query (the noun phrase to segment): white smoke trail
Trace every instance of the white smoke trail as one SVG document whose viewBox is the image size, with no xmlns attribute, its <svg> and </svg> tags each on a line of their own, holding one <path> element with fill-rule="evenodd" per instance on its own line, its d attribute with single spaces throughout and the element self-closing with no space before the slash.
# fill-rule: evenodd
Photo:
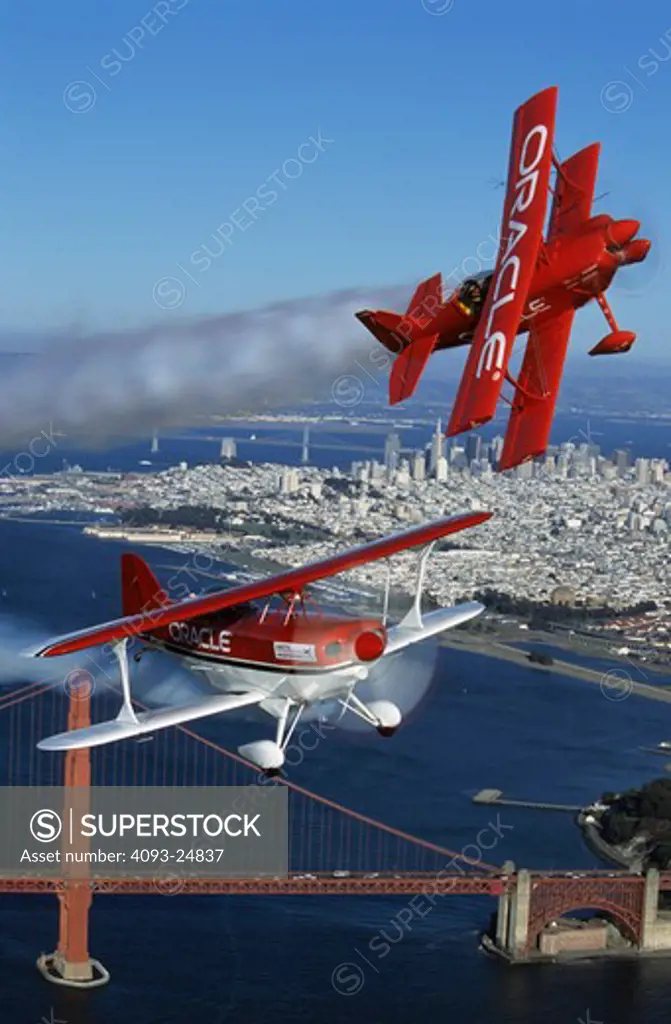
<svg viewBox="0 0 671 1024">
<path fill-rule="evenodd" d="M 51 422 L 71 440 L 99 443 L 110 437 L 134 434 L 156 427 L 194 425 L 204 413 L 258 410 L 260 406 L 277 407 L 297 398 L 325 397 L 338 374 L 351 367 L 356 354 L 369 352 L 376 343 L 352 315 L 363 306 L 399 303 L 399 289 L 378 290 L 376 295 L 362 289 L 272 305 L 258 310 L 119 332 L 83 335 L 64 344 L 61 336 L 38 355 L 8 370 L 0 383 L 0 444 L 8 448 Z"/>
<path fill-rule="evenodd" d="M 68 656 L 61 659 L 40 659 L 29 656 L 27 652 L 37 650 L 47 642 L 50 634 L 35 623 L 17 616 L 4 614 L 0 618 L 0 694 L 5 689 L 25 683 L 35 683 L 40 682 L 57 684 L 65 680 L 69 672 L 78 667 L 75 656 Z"/>
<path fill-rule="evenodd" d="M 54 658 L 36 658 L 33 653 L 45 645 L 54 636 L 33 621 L 14 615 L 3 614 L 0 618 L 0 701 L 7 692 L 21 687 L 39 683 L 62 689 L 64 698 L 79 686 L 84 686 L 87 693 L 96 696 L 112 692 L 122 694 L 117 663 L 113 656 L 103 656 L 100 650 L 85 651 Z M 151 706 L 170 706 L 193 702 L 212 692 L 207 682 L 182 667 L 171 657 L 153 651 L 150 656 L 143 658 L 139 665 L 133 664 L 133 695 Z"/>
</svg>

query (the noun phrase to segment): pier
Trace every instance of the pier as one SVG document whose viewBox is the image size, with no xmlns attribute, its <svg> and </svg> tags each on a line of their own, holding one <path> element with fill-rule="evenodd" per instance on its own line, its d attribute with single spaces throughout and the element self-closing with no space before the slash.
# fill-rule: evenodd
<svg viewBox="0 0 671 1024">
<path fill-rule="evenodd" d="M 530 801 L 515 799 L 504 798 L 501 790 L 495 789 L 483 789 L 473 797 L 473 803 L 500 806 L 510 806 L 541 810 L 550 810 L 577 813 L 583 809 L 577 805 L 569 805 L 554 803 Z"/>
</svg>

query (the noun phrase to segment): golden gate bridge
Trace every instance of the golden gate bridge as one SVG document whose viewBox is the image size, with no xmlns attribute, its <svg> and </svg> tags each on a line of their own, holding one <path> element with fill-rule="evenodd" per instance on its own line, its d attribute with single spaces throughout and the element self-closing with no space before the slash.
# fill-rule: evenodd
<svg viewBox="0 0 671 1024">
<path fill-rule="evenodd" d="M 277 785 L 288 789 L 289 823 L 289 870 L 287 878 L 238 878 L 164 877 L 75 879 L 71 878 L 0 877 L 0 893 L 55 894 L 59 903 L 59 934 L 56 952 L 37 961 L 45 979 L 78 988 L 104 984 L 110 976 L 88 950 L 88 918 L 93 898 L 125 894 L 150 895 L 381 895 L 437 897 L 463 895 L 498 897 L 496 948 L 511 960 L 530 960 L 538 953 L 540 935 L 550 923 L 577 909 L 595 909 L 612 921 L 633 950 L 643 950 L 663 939 L 664 923 L 658 915 L 659 891 L 671 889 L 671 873 L 649 872 L 645 875 L 608 871 L 531 871 L 497 865 L 449 848 L 402 831 L 280 777 L 268 780 L 242 757 L 184 725 L 160 732 L 151 742 L 122 742 L 109 747 L 69 751 L 66 755 L 37 751 L 36 742 L 45 735 L 90 724 L 93 717 L 108 718 L 113 694 L 92 695 L 93 683 L 71 687 L 66 700 L 62 687 L 49 683 L 29 684 L 0 696 L 0 734 L 5 736 L 6 756 L 0 766 L 0 786 L 63 787 L 75 793 L 94 786 L 167 786 L 171 787 Z"/>
</svg>

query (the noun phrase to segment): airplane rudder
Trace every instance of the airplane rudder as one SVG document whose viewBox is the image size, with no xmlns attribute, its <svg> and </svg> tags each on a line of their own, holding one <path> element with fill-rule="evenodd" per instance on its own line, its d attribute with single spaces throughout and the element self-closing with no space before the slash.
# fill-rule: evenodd
<svg viewBox="0 0 671 1024">
<path fill-rule="evenodd" d="M 122 612 L 124 616 L 133 615 L 155 611 L 171 603 L 169 598 L 151 569 L 145 561 L 137 555 L 132 553 L 124 553 L 121 559 Z"/>
</svg>

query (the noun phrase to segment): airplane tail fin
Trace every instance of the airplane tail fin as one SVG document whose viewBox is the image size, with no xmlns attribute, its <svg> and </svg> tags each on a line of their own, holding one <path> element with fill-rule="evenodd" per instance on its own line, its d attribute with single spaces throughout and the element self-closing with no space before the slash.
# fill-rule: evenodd
<svg viewBox="0 0 671 1024">
<path fill-rule="evenodd" d="M 423 327 L 434 318 L 437 310 L 443 301 L 441 273 L 438 273 L 420 283 L 416 289 L 408 305 L 406 313 L 411 316 Z"/>
<path fill-rule="evenodd" d="M 396 355 L 390 377 L 390 404 L 395 405 L 409 398 L 414 392 L 426 364 L 437 343 L 439 334 L 427 333 L 439 307 L 442 303 L 442 282 L 440 272 L 420 283 L 415 290 L 404 315 L 382 310 L 375 311 L 365 310 L 354 314 L 388 350 Z"/>
<path fill-rule="evenodd" d="M 171 603 L 170 599 L 165 591 L 161 587 L 155 575 L 145 561 L 137 555 L 130 553 L 124 553 L 121 558 L 122 612 L 124 617 L 155 611 L 165 607 Z"/>
</svg>

